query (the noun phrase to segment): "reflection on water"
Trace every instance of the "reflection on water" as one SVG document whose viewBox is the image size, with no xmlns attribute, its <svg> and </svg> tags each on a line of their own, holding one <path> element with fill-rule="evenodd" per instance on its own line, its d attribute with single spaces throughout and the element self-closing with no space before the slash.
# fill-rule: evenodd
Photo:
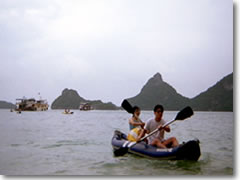
<svg viewBox="0 0 240 180">
<path fill-rule="evenodd" d="M 66 116 L 59 111 L 33 112 L 24 112 L 21 114 L 12 113 L 7 110 L 0 110 L 1 119 L 0 124 L 0 174 L 7 175 L 159 175 L 163 176 L 172 175 L 233 175 L 233 113 L 225 112 L 197 112 L 188 120 L 176 122 L 170 126 L 172 130 L 170 134 L 166 134 L 166 137 L 175 136 L 181 142 L 196 138 L 200 139 L 200 145 L 202 154 L 198 162 L 185 161 L 157 160 L 148 159 L 128 154 L 122 157 L 114 157 L 112 151 L 111 140 L 114 130 L 117 129 L 123 132 L 128 132 L 128 122 L 129 114 L 123 111 L 74 111 L 74 115 Z M 164 117 L 166 121 L 173 120 L 178 112 L 165 112 Z M 145 121 L 153 116 L 152 111 L 142 111 L 141 118 Z"/>
</svg>

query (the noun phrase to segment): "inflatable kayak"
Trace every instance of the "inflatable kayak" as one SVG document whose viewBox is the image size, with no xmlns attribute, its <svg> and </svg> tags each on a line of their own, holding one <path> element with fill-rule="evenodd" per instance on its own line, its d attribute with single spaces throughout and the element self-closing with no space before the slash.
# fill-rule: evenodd
<svg viewBox="0 0 240 180">
<path fill-rule="evenodd" d="M 130 153 L 149 158 L 157 159 L 178 160 L 190 160 L 197 161 L 201 155 L 199 143 L 199 140 L 191 140 L 187 142 L 183 143 L 177 147 L 173 148 L 168 148 L 164 149 L 149 145 L 144 142 L 142 142 L 138 143 L 133 146 L 131 146 L 133 142 L 131 142 L 127 140 L 127 136 L 123 133 L 119 131 L 116 130 L 113 135 L 112 142 L 113 152 L 115 156 L 118 156 L 120 151 L 118 150 L 126 149 L 128 153 Z"/>
</svg>

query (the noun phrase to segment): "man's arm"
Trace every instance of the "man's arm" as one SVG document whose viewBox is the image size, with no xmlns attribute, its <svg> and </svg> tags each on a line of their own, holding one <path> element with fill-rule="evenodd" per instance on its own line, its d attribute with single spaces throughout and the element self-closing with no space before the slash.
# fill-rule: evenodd
<svg viewBox="0 0 240 180">
<path fill-rule="evenodd" d="M 150 124 L 150 121 L 148 120 L 145 125 L 145 129 L 144 127 L 145 131 L 145 133 L 148 134 L 150 133 L 150 126 L 149 128 Z"/>
<path fill-rule="evenodd" d="M 165 126 L 167 127 L 164 127 L 164 129 L 166 132 L 170 132 L 171 130 L 169 126 Z M 163 118 L 162 122 L 163 120 L 163 125 L 167 123 L 166 122 Z"/>
<path fill-rule="evenodd" d="M 159 125 L 158 128 L 160 130 L 164 129 L 166 132 L 170 132 L 170 128 L 171 127 L 167 126 L 163 128 L 163 126 L 161 125 Z"/>
<path fill-rule="evenodd" d="M 167 127 L 164 127 L 164 129 L 166 132 L 170 132 L 171 130 L 169 126 L 165 126 Z"/>
</svg>

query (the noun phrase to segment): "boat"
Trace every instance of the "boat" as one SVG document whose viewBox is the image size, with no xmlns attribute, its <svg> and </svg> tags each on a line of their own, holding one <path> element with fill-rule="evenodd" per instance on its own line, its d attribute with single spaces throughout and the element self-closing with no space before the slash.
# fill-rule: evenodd
<svg viewBox="0 0 240 180">
<path fill-rule="evenodd" d="M 80 103 L 79 110 L 82 111 L 86 111 L 93 110 L 93 107 L 88 103 Z"/>
<path fill-rule="evenodd" d="M 134 143 L 127 140 L 127 135 L 123 133 L 120 131 L 116 130 L 112 138 L 112 142 L 113 152 L 115 156 L 124 155 L 122 154 L 118 154 L 120 153 L 122 149 L 126 149 L 128 153 L 132 154 L 153 159 L 166 160 L 190 160 L 197 161 L 201 155 L 199 143 L 200 143 L 198 139 L 188 141 L 181 144 L 177 147 L 173 148 L 160 148 L 153 146 L 150 145 L 143 141 L 136 144 L 132 146 Z"/>
<path fill-rule="evenodd" d="M 73 114 L 75 112 L 61 112 L 64 114 Z"/>
<path fill-rule="evenodd" d="M 65 109 L 64 112 L 61 113 L 66 114 L 73 114 L 75 112 L 70 112 L 70 109 Z"/>
<path fill-rule="evenodd" d="M 49 106 L 48 105 L 47 101 L 45 100 L 40 100 L 42 99 L 36 100 L 34 98 L 26 99 L 28 98 L 23 98 L 21 99 L 16 99 L 17 103 L 16 101 L 16 107 L 15 111 L 47 111 Z"/>
</svg>

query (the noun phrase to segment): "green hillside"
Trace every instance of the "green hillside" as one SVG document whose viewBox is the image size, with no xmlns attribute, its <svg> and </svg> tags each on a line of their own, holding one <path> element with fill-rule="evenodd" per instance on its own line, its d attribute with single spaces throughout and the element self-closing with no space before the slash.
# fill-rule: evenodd
<svg viewBox="0 0 240 180">
<path fill-rule="evenodd" d="M 191 106 L 195 109 L 193 110 L 204 111 L 233 111 L 233 73 L 232 73 L 228 75 L 204 92 L 200 94 L 191 100 Z"/>
<path fill-rule="evenodd" d="M 142 88 L 140 93 L 134 97 L 128 99 L 131 104 L 140 106 L 142 108 L 140 109 L 148 110 L 152 110 L 155 105 L 158 104 L 163 104 L 166 109 L 171 110 L 178 110 L 187 104 L 189 104 L 190 100 L 188 98 L 184 97 L 178 93 L 177 92 L 174 88 L 165 82 L 163 80 L 160 74 L 158 73 L 148 80 L 148 81 L 144 87 Z"/>
<path fill-rule="evenodd" d="M 11 103 L 4 101 L 0 101 L 0 109 L 14 109 L 15 107 L 15 105 Z"/>
<path fill-rule="evenodd" d="M 51 106 L 52 109 L 79 109 L 80 105 L 80 103 L 88 103 L 94 108 L 92 109 L 101 110 L 114 110 L 119 109 L 119 108 L 110 102 L 106 103 L 104 103 L 100 100 L 92 100 L 94 101 L 83 99 L 85 98 L 80 97 L 77 91 L 70 89 L 70 90 L 66 88 L 67 89 L 64 89 L 61 95 L 54 100 Z"/>
<path fill-rule="evenodd" d="M 194 110 L 201 111 L 233 111 L 233 73 L 232 73 L 225 77 L 207 90 L 203 92 L 194 98 L 190 99 L 179 94 L 174 88 L 164 81 L 159 73 L 156 73 L 153 77 L 149 79 L 147 83 L 144 85 L 139 94 L 132 98 L 128 98 L 129 102 L 133 105 L 138 105 L 141 109 L 146 110 L 152 110 L 156 104 L 162 104 L 166 110 L 178 110 L 186 106 L 190 105 Z"/>
</svg>

